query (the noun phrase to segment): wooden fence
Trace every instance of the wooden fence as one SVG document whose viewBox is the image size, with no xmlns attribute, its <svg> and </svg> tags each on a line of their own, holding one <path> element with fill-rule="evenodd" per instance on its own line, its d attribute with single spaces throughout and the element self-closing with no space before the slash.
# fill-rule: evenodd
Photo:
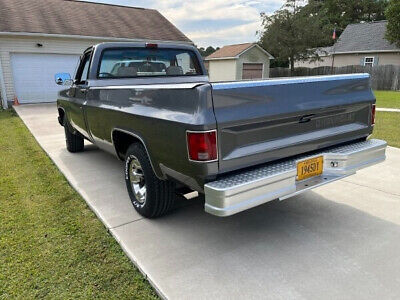
<svg viewBox="0 0 400 300">
<path fill-rule="evenodd" d="M 277 77 L 304 76 L 326 75 L 337 74 L 362 73 L 369 73 L 371 76 L 371 84 L 373 89 L 380 90 L 400 90 L 400 66 L 389 65 L 377 66 L 369 67 L 371 66 L 350 65 L 352 66 L 336 67 L 333 68 L 328 66 L 313 68 L 296 68 L 292 74 L 289 68 L 270 68 L 270 78 Z"/>
</svg>

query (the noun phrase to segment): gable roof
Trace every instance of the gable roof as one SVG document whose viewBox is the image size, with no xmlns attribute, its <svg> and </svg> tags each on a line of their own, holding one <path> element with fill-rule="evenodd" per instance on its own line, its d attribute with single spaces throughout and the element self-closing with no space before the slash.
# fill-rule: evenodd
<svg viewBox="0 0 400 300">
<path fill-rule="evenodd" d="M 23 33 L 34 33 L 96 37 L 157 40 L 191 42 L 185 35 L 156 10 L 97 3 L 68 0 L 0 0 L 0 32 Z"/>
<path fill-rule="evenodd" d="M 214 58 L 218 58 L 235 57 L 252 46 L 254 44 L 252 43 L 242 43 L 244 44 L 240 44 L 228 45 L 224 46 L 213 53 L 206 57 L 206 59 Z"/>
<path fill-rule="evenodd" d="M 205 58 L 206 60 L 221 59 L 235 59 L 239 57 L 240 55 L 254 47 L 257 47 L 267 55 L 270 59 L 274 58 L 271 55 L 257 44 L 255 43 L 242 43 L 244 44 L 240 44 L 228 45 L 224 46 L 210 55 Z"/>
<path fill-rule="evenodd" d="M 334 48 L 335 53 L 358 52 L 365 52 L 396 51 L 400 51 L 400 49 L 393 44 L 390 43 L 385 37 L 387 21 L 379 21 L 377 22 L 366 23 L 352 24 L 348 25 L 341 35 L 336 44 Z"/>
</svg>

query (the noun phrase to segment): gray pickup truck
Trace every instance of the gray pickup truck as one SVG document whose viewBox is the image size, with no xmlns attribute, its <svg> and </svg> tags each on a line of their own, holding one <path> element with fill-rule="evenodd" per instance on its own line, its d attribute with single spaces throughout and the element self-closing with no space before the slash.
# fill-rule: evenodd
<svg viewBox="0 0 400 300">
<path fill-rule="evenodd" d="M 219 216 L 228 216 L 275 199 L 284 199 L 318 186 L 349 176 L 360 169 L 385 160 L 386 141 L 368 139 L 373 130 L 375 114 L 375 98 L 372 92 L 368 74 L 356 74 L 249 81 L 210 83 L 201 57 L 194 46 L 166 43 L 102 43 L 89 48 L 83 54 L 74 79 L 65 73 L 55 74 L 56 84 L 69 86 L 59 93 L 58 102 L 59 121 L 65 130 L 67 149 L 71 152 L 83 151 L 85 139 L 125 161 L 125 177 L 127 189 L 133 205 L 140 214 L 149 218 L 161 216 L 172 208 L 176 194 L 195 190 L 204 195 L 206 212 Z"/>
</svg>

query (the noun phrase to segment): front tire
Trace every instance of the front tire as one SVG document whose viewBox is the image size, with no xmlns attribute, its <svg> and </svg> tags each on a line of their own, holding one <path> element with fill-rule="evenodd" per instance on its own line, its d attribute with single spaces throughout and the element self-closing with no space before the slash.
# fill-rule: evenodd
<svg viewBox="0 0 400 300">
<path fill-rule="evenodd" d="M 74 153 L 83 151 L 84 147 L 84 138 L 78 133 L 73 133 L 70 128 L 68 123 L 66 122 L 65 121 L 64 126 L 66 142 L 66 147 L 68 151 Z"/>
<path fill-rule="evenodd" d="M 162 180 L 158 179 L 153 170 L 149 158 L 145 149 L 141 143 L 134 143 L 127 149 L 125 160 L 125 179 L 128 193 L 134 207 L 139 214 L 147 218 L 155 218 L 166 214 L 172 209 L 175 199 L 175 184 L 167 180 Z"/>
</svg>

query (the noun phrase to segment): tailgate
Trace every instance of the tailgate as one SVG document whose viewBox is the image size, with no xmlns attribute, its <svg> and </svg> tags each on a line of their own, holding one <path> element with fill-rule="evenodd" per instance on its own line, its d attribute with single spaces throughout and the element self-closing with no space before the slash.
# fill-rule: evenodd
<svg viewBox="0 0 400 300">
<path fill-rule="evenodd" d="M 220 172 L 225 172 L 269 161 L 276 160 L 357 139 L 366 137 L 372 132 L 371 119 L 371 104 L 375 102 L 375 98 L 370 87 L 368 74 L 349 74 L 343 75 L 307 77 L 252 81 L 212 83 L 214 111 L 217 120 Z"/>
</svg>

